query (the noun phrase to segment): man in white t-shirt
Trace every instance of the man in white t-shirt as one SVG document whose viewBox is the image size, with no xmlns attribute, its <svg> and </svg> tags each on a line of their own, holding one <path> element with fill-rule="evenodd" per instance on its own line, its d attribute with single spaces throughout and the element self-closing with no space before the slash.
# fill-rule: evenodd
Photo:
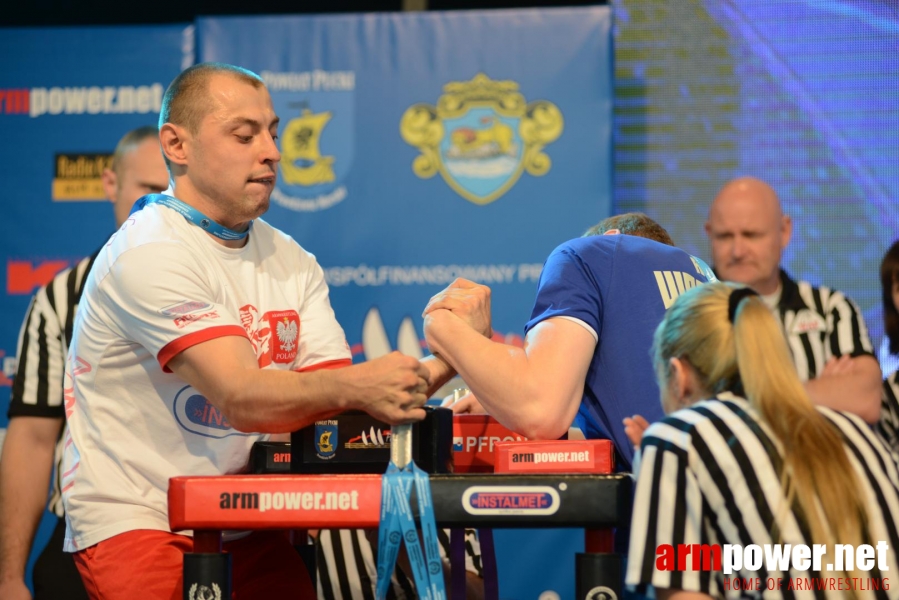
<svg viewBox="0 0 899 600">
<path fill-rule="evenodd" d="M 173 81 L 165 95 L 160 116 L 160 142 L 173 182 L 173 196 L 155 196 L 132 215 L 99 254 L 85 287 L 66 368 L 65 407 L 69 426 L 62 485 L 67 521 L 66 550 L 72 552 L 90 595 L 105 598 L 181 598 L 181 556 L 193 548 L 190 538 L 169 532 L 166 493 L 170 476 L 235 474 L 244 468 L 251 445 L 269 434 L 289 432 L 346 409 L 360 409 L 391 424 L 421 420 L 427 395 L 455 373 L 434 356 L 422 361 L 396 353 L 354 367 L 343 333 L 330 306 L 323 272 L 312 255 L 259 217 L 267 210 L 280 156 L 276 144 L 278 120 L 263 81 L 253 73 L 230 65 L 204 63 L 187 69 Z M 234 563 L 233 587 L 237 598 L 315 596 L 302 563 L 284 536 L 269 532 L 258 532 L 226 544 Z"/>
</svg>

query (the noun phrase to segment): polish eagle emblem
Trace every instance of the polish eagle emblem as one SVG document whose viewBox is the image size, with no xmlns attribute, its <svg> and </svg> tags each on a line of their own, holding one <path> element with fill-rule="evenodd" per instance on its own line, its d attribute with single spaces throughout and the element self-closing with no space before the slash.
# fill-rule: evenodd
<svg viewBox="0 0 899 600">
<path fill-rule="evenodd" d="M 280 348 L 286 352 L 291 352 L 296 345 L 298 334 L 298 325 L 296 321 L 290 321 L 286 316 L 282 320 L 278 321 L 276 329 L 276 335 L 281 343 Z"/>
</svg>

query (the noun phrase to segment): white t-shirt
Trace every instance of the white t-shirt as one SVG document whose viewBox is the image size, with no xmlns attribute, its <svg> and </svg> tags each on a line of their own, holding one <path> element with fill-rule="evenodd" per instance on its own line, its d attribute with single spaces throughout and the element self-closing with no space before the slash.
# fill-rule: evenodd
<svg viewBox="0 0 899 600">
<path fill-rule="evenodd" d="M 130 217 L 99 254 L 87 281 L 66 366 L 65 403 L 68 425 L 62 480 L 67 526 L 65 551 L 74 552 L 123 532 L 138 529 L 168 530 L 167 491 L 171 476 L 236 474 L 245 468 L 252 444 L 266 436 L 235 431 L 222 414 L 197 391 L 163 367 L 184 349 L 216 337 L 237 335 L 248 338 L 255 349 L 260 368 L 301 371 L 351 364 L 351 357 L 343 331 L 334 317 L 322 271 L 315 258 L 290 238 L 261 220 L 255 222 L 247 244 L 241 249 L 225 248 L 172 209 L 152 204 Z"/>
</svg>

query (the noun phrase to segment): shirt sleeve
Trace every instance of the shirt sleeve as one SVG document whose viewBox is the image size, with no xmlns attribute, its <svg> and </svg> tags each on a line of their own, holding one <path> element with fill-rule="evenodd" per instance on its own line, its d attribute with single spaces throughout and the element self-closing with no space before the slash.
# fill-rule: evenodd
<svg viewBox="0 0 899 600">
<path fill-rule="evenodd" d="M 525 333 L 544 320 L 556 317 L 564 317 L 579 323 L 590 331 L 596 340 L 600 335 L 603 300 L 602 283 L 594 269 L 603 267 L 597 263 L 592 270 L 573 248 L 563 245 L 554 250 L 545 263 L 538 285 L 537 295 L 531 317 L 525 327 Z"/>
<path fill-rule="evenodd" d="M 899 454 L 899 371 L 896 371 L 883 381 L 881 413 L 876 429 L 894 454 Z"/>
<path fill-rule="evenodd" d="M 853 357 L 867 355 L 874 355 L 872 346 L 862 312 L 855 302 L 838 291 L 832 290 L 828 300 L 828 319 L 830 327 L 828 333 L 829 353 L 835 357 L 847 355 Z"/>
<path fill-rule="evenodd" d="M 238 317 L 214 299 L 223 297 L 221 290 L 216 290 L 186 248 L 177 242 L 148 244 L 131 249 L 118 257 L 106 276 L 99 283 L 105 317 L 123 338 L 143 347 L 156 356 L 163 369 L 174 356 L 193 345 L 219 337 L 233 335 L 247 337 Z"/>
<path fill-rule="evenodd" d="M 39 289 L 32 300 L 19 334 L 16 356 L 18 360 L 17 369 L 12 388 L 8 417 L 29 416 L 60 418 L 65 416 L 62 401 L 63 375 L 67 350 L 64 335 L 64 325 L 60 320 L 56 307 L 61 310 L 63 315 L 68 314 L 68 304 L 71 300 L 66 294 L 68 274 L 74 271 L 68 271 L 59 275 L 47 285 Z"/>
<path fill-rule="evenodd" d="M 301 372 L 329 368 L 338 368 L 352 364 L 351 353 L 342 328 L 337 321 L 329 299 L 329 291 L 322 269 L 311 254 L 303 252 L 301 263 L 306 276 L 300 279 L 300 284 L 304 289 L 300 289 L 300 297 L 304 299 L 299 311 L 300 321 L 299 346 L 294 369 Z"/>
<path fill-rule="evenodd" d="M 705 506 L 701 489 L 694 473 L 690 468 L 689 435 L 666 426 L 663 422 L 652 426 L 645 433 L 642 441 L 632 517 L 626 584 L 638 593 L 645 594 L 649 585 L 663 589 L 678 589 L 716 595 L 717 586 L 712 577 L 712 571 L 691 570 L 692 556 L 685 557 L 687 570 L 678 570 L 676 550 L 679 544 L 705 544 L 702 530 Z"/>
</svg>

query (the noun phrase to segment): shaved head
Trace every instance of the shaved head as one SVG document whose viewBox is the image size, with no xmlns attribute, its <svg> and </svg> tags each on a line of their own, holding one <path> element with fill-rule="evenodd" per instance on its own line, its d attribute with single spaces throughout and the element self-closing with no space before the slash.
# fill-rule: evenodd
<svg viewBox="0 0 899 600">
<path fill-rule="evenodd" d="M 791 220 L 783 213 L 780 201 L 772 187 L 763 181 L 753 177 L 740 177 L 725 184 L 712 203 L 705 228 L 709 238 L 714 266 L 718 274 L 723 280 L 745 284 L 764 294 L 774 293 L 780 284 L 779 269 L 782 254 L 789 242 L 791 231 Z"/>
<path fill-rule="evenodd" d="M 251 71 L 238 66 L 222 63 L 208 62 L 198 64 L 185 69 L 173 80 L 164 94 L 159 119 L 159 129 L 168 123 L 184 127 L 190 134 L 196 134 L 204 117 L 215 108 L 215 100 L 210 91 L 210 82 L 214 77 L 223 75 L 252 86 L 257 89 L 264 88 L 264 83 L 260 77 Z M 168 158 L 164 156 L 167 167 L 171 170 L 172 166 Z"/>
<path fill-rule="evenodd" d="M 749 202 L 753 204 L 755 210 L 778 222 L 783 215 L 780 201 L 774 189 L 762 180 L 748 176 L 734 179 L 723 186 L 714 200 L 710 208 L 710 219 L 714 211 L 727 211 L 734 202 Z"/>
</svg>

